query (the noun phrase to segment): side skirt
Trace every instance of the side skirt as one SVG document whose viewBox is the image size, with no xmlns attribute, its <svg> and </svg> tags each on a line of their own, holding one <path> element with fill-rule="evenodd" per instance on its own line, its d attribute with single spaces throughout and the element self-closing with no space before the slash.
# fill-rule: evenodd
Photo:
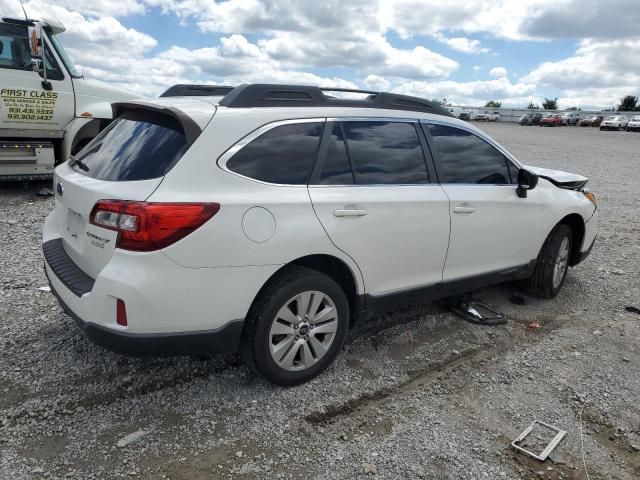
<svg viewBox="0 0 640 480">
<path fill-rule="evenodd" d="M 366 308 L 358 312 L 358 319 L 370 319 L 392 310 L 412 305 L 429 303 L 438 299 L 467 292 L 478 288 L 510 281 L 520 280 L 530 277 L 535 269 L 536 259 L 533 259 L 527 264 L 507 269 L 422 287 L 381 295 L 363 294 L 358 299 L 358 304 Z"/>
</svg>

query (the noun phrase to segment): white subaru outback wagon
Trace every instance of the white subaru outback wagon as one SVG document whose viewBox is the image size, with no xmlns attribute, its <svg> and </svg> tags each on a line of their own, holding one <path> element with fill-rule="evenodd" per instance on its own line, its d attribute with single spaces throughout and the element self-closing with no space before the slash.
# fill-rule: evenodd
<svg viewBox="0 0 640 480">
<path fill-rule="evenodd" d="M 360 99 L 344 98 L 346 93 L 314 87 L 254 84 L 235 88 L 176 86 L 156 100 L 113 104 L 115 120 L 76 156 L 55 169 L 55 207 L 45 221 L 43 244 L 46 274 L 61 305 L 92 341 L 116 351 L 135 355 L 240 352 L 252 368 L 277 384 L 290 385 L 306 381 L 327 368 L 340 349 L 351 322 L 413 302 L 424 302 L 506 280 L 528 279 L 531 291 L 548 299 L 559 293 L 569 266 L 578 265 L 589 253 L 596 237 L 596 198 L 583 188 L 587 179 L 576 174 L 525 167 L 483 132 L 427 100 L 388 93 L 358 92 Z"/>
</svg>

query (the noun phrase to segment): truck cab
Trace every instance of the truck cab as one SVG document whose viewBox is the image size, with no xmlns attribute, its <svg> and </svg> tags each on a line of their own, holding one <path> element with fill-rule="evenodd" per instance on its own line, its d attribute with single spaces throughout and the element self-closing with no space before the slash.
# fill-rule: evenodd
<svg viewBox="0 0 640 480">
<path fill-rule="evenodd" d="M 55 166 L 77 152 L 112 121 L 111 102 L 132 99 L 135 95 L 92 81 L 84 79 L 67 54 L 57 36 L 66 30 L 61 23 L 49 20 L 38 21 L 21 19 L 3 18 L 0 22 L 0 180 L 31 180 L 50 177 Z"/>
</svg>

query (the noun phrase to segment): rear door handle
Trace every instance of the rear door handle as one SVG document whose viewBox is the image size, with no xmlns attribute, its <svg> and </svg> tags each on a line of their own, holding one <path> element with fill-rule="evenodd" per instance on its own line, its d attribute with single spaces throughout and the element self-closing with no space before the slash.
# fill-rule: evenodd
<svg viewBox="0 0 640 480">
<path fill-rule="evenodd" d="M 337 209 L 333 211 L 334 215 L 334 216 L 338 217 L 357 216 L 363 216 L 367 214 L 367 211 L 363 209 Z"/>
<path fill-rule="evenodd" d="M 457 206 L 453 208 L 453 212 L 457 214 L 470 214 L 474 212 L 476 208 L 465 206 Z"/>
</svg>

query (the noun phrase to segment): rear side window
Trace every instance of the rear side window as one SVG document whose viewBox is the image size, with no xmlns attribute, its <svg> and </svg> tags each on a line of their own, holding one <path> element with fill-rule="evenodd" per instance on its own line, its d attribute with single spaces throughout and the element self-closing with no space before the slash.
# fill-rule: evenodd
<svg viewBox="0 0 640 480">
<path fill-rule="evenodd" d="M 439 125 L 427 125 L 433 140 L 433 146 L 438 154 L 439 176 L 440 183 L 457 184 L 511 184 L 510 175 L 506 158 L 503 154 L 481 138 L 468 131 L 457 128 Z"/>
<path fill-rule="evenodd" d="M 428 183 L 428 175 L 424 156 L 417 132 L 413 123 L 403 122 L 373 121 L 348 121 L 342 123 L 346 141 L 355 176 L 355 184 L 423 184 Z"/>
<path fill-rule="evenodd" d="M 306 185 L 315 161 L 319 143 L 322 134 L 324 122 L 309 122 L 308 123 L 288 124 L 275 127 L 264 133 L 243 147 L 232 157 L 227 161 L 226 166 L 229 170 L 247 177 L 269 183 L 296 185 Z"/>
<path fill-rule="evenodd" d="M 318 183 L 322 185 L 346 185 L 353 184 L 354 180 L 340 124 L 334 122 L 331 133 L 328 138 L 328 144 L 324 162 Z"/>
<path fill-rule="evenodd" d="M 71 165 L 74 170 L 96 179 L 108 181 L 125 181 L 144 180 L 162 177 L 176 164 L 188 148 L 186 138 L 179 123 L 170 117 L 149 112 L 125 112 L 104 130 L 77 155 L 75 163 L 72 159 Z"/>
</svg>

